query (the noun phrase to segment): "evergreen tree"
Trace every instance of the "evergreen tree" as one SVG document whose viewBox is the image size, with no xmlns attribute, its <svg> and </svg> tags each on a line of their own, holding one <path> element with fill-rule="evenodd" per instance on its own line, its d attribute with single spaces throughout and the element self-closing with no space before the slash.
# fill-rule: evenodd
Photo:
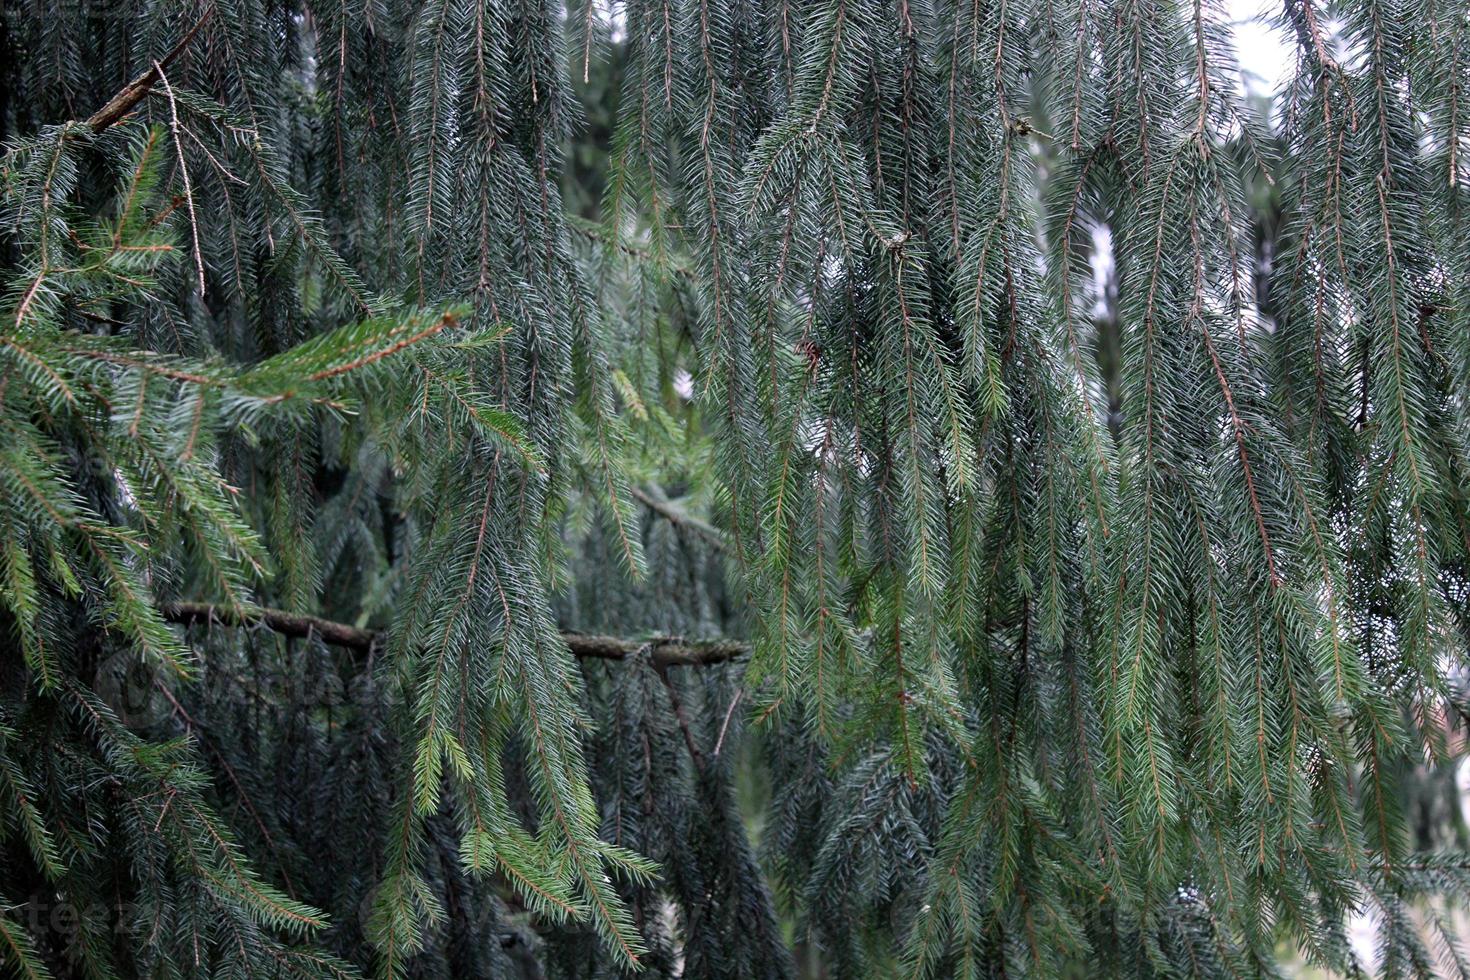
<svg viewBox="0 0 1470 980">
<path fill-rule="evenodd" d="M 1456 906 L 1470 899 L 1470 842 L 1451 795 L 1470 717 L 1470 226 L 1470 10 L 1462 0 L 1284 0 L 1295 73 L 1264 109 L 1243 96 L 1225 12 L 1212 0 L 623 0 L 66 0 L 7 0 L 0 32 L 0 965 L 21 977 L 879 978 L 1277 976 L 1283 945 L 1341 976 L 1470 976 Z M 1349 942 L 1348 919 L 1364 912 L 1377 933 L 1371 957 Z"/>
</svg>

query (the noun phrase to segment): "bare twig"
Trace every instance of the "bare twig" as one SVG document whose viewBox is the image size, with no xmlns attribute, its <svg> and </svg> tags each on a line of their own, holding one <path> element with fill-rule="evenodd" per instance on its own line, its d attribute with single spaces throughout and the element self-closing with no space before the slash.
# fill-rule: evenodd
<svg viewBox="0 0 1470 980">
<path fill-rule="evenodd" d="M 213 12 L 212 4 L 174 47 L 160 61 L 155 61 L 148 69 L 131 80 L 90 117 L 85 121 L 94 133 L 100 133 L 109 128 L 130 113 L 134 107 L 148 95 L 154 85 L 162 76 L 162 69 L 171 64 L 192 41 Z"/>
<path fill-rule="evenodd" d="M 184 195 L 190 222 L 195 267 L 200 298 L 205 296 L 205 275 L 200 248 L 197 219 L 191 182 L 184 153 L 175 101 L 173 91 L 160 62 L 154 60 L 153 65 L 158 77 L 162 81 L 169 104 L 172 134 L 184 186 Z"/>
<path fill-rule="evenodd" d="M 744 687 L 737 689 L 727 709 L 712 753 L 715 758 L 719 758 L 729 727 L 730 723 L 736 709 L 743 697 Z"/>
</svg>

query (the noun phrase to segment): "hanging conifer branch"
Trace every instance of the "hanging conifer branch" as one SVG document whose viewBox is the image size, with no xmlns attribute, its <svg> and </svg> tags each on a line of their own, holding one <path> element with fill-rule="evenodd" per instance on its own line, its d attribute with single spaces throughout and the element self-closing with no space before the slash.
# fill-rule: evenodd
<svg viewBox="0 0 1470 980">
<path fill-rule="evenodd" d="M 780 980 L 1276 976 L 1302 959 L 1337 976 L 1470 976 L 1459 908 L 1470 900 L 1469 841 L 1454 780 L 1470 715 L 1470 371 L 1470 17 L 1453 0 L 1287 0 L 1247 49 L 1233 8 L 1213 0 L 737 0 L 391 0 L 77 0 L 7 6 L 0 48 L 0 973 L 127 976 Z M 1371 944 L 1347 925 L 1367 911 Z"/>
</svg>

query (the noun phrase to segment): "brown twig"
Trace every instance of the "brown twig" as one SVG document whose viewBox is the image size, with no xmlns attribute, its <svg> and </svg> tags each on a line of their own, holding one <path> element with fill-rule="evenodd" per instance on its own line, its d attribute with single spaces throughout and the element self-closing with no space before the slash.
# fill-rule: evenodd
<svg viewBox="0 0 1470 980">
<path fill-rule="evenodd" d="M 145 98 L 161 77 L 163 69 L 170 65 L 192 41 L 213 12 L 212 4 L 174 47 L 162 59 L 153 62 L 149 68 L 131 80 L 90 117 L 85 121 L 94 133 L 100 133 L 109 128 L 130 113 L 135 106 Z"/>
</svg>

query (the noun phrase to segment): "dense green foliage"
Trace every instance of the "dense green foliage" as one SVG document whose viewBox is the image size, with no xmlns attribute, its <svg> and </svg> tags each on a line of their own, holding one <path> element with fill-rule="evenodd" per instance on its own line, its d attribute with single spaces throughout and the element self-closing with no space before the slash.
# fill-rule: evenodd
<svg viewBox="0 0 1470 980">
<path fill-rule="evenodd" d="M 1470 897 L 1470 842 L 1448 793 L 1466 742 L 1470 581 L 1470 11 L 1462 0 L 1285 0 L 1296 71 L 1264 107 L 1243 97 L 1224 14 L 1207 0 L 628 0 L 614 5 L 538 0 L 7 0 L 0 45 L 0 939 L 0 967 L 26 977 L 241 976 L 840 978 L 1275 976 L 1282 945 L 1342 975 L 1470 976 L 1453 910 Z M 1348 940 L 1352 914 L 1371 914 L 1372 956 Z"/>
</svg>

